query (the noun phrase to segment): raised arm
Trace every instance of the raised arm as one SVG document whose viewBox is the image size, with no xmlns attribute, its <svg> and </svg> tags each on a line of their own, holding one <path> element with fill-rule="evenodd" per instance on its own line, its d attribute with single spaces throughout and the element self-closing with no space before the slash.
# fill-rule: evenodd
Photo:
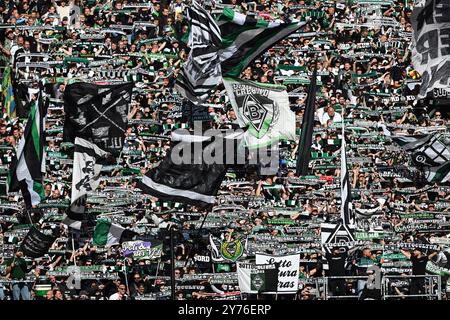
<svg viewBox="0 0 450 320">
<path fill-rule="evenodd" d="M 411 258 L 411 253 L 408 251 L 401 249 L 401 251 L 400 249 L 401 253 L 409 259 Z"/>
<path fill-rule="evenodd" d="M 428 259 L 430 260 L 439 253 L 436 251 L 428 255 Z"/>
</svg>

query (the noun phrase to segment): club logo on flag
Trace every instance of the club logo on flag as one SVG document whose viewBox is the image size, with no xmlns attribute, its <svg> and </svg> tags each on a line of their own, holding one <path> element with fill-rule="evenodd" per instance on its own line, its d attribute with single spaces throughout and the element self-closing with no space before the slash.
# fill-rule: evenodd
<svg viewBox="0 0 450 320">
<path fill-rule="evenodd" d="M 250 130 L 255 136 L 259 138 L 265 135 L 276 119 L 276 117 L 279 113 L 279 109 L 276 102 L 262 95 L 258 94 L 250 94 L 243 97 L 242 107 L 243 109 L 243 116 L 247 119 L 251 126 L 252 130 Z"/>
<path fill-rule="evenodd" d="M 424 153 L 420 152 L 415 154 L 414 153 L 413 160 L 416 164 L 422 164 L 422 165 L 426 163 L 426 157 Z"/>
<path fill-rule="evenodd" d="M 259 291 L 264 284 L 264 279 L 263 281 L 262 277 L 258 274 L 254 275 L 251 275 L 251 289 Z"/>
<path fill-rule="evenodd" d="M 236 239 L 232 241 L 223 241 L 210 235 L 211 256 L 212 262 L 225 262 L 223 261 L 235 262 L 243 255 L 244 251 L 245 245 L 241 239 Z"/>
<path fill-rule="evenodd" d="M 244 247 L 240 239 L 236 239 L 236 240 L 228 242 L 222 242 L 221 245 L 221 256 L 226 260 L 233 261 L 231 262 L 236 262 L 243 254 L 243 247 Z"/>
</svg>

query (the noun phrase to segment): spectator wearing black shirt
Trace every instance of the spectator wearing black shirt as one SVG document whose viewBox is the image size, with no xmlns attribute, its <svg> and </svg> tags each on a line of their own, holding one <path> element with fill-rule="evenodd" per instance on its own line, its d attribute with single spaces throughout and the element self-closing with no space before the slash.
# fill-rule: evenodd
<svg viewBox="0 0 450 320">
<path fill-rule="evenodd" d="M 328 273 L 328 277 L 341 277 L 346 275 L 345 266 L 346 261 L 348 256 L 354 251 L 359 247 L 356 247 L 349 250 L 342 251 L 340 249 L 343 247 L 333 247 L 332 251 L 326 253 L 325 257 L 328 263 L 329 268 Z M 338 278 L 329 280 L 329 290 L 334 296 L 339 295 L 345 295 L 345 278 Z"/>
<path fill-rule="evenodd" d="M 425 275 L 427 262 L 433 258 L 438 252 L 434 252 L 429 255 L 424 255 L 419 248 L 415 248 L 412 253 L 408 251 L 402 249 L 401 251 L 405 256 L 411 260 L 412 264 L 412 274 L 415 276 L 422 276 L 420 277 L 416 277 L 412 278 L 410 285 L 410 294 L 413 295 L 423 294 L 424 290 L 425 280 L 423 276 Z"/>
</svg>

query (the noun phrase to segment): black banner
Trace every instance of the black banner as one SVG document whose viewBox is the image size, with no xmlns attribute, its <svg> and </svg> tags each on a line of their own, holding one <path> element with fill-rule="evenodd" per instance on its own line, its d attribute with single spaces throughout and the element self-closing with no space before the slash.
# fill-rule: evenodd
<svg viewBox="0 0 450 320">
<path fill-rule="evenodd" d="M 64 141 L 73 143 L 76 136 L 81 137 L 94 143 L 100 148 L 113 154 L 118 155 L 122 149 L 131 99 L 131 94 L 133 86 L 132 82 L 115 85 L 99 85 L 79 82 L 67 86 L 64 96 L 65 123 L 64 128 Z"/>
<path fill-rule="evenodd" d="M 24 239 L 21 245 L 21 249 L 26 256 L 36 258 L 41 257 L 47 253 L 50 247 L 57 238 L 43 233 L 36 228 L 32 227 L 27 234 Z"/>
</svg>

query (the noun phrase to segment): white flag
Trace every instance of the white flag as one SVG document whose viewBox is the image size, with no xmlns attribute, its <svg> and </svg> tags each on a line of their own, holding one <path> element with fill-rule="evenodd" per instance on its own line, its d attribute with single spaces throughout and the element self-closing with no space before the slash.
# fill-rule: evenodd
<svg viewBox="0 0 450 320">
<path fill-rule="evenodd" d="M 231 78 L 224 78 L 224 84 L 232 106 L 236 113 L 238 124 L 243 128 L 248 127 L 244 140 L 245 146 L 251 149 L 271 145 L 281 140 L 295 140 L 295 113 L 291 111 L 287 92 L 284 86 L 242 80 Z"/>
</svg>

